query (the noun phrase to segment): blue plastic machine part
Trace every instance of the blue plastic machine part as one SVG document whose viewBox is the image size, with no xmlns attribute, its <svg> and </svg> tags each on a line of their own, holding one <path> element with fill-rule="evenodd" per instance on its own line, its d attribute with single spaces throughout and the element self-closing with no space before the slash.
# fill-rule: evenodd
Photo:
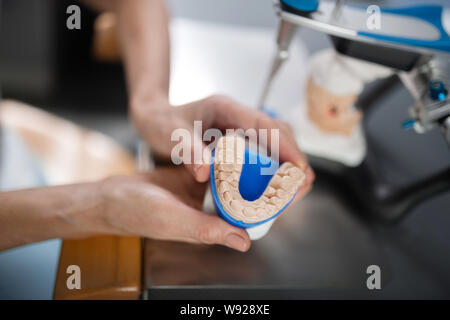
<svg viewBox="0 0 450 320">
<path fill-rule="evenodd" d="M 448 91 L 445 87 L 442 81 L 431 81 L 429 85 L 429 92 L 430 98 L 437 101 L 437 100 L 442 101 L 446 99 L 448 92 Z"/>
<path fill-rule="evenodd" d="M 281 0 L 281 3 L 295 10 L 297 10 L 303 12 L 313 12 L 317 10 L 319 6 L 319 0 Z"/>
<path fill-rule="evenodd" d="M 276 119 L 280 119 L 281 118 L 279 114 L 276 112 L 270 109 L 268 109 L 264 107 L 264 108 L 261 110 L 272 118 Z"/>
<path fill-rule="evenodd" d="M 409 130 L 413 128 L 416 121 L 413 119 L 407 119 L 409 120 L 405 120 L 402 124 L 402 128 L 405 130 Z"/>
<path fill-rule="evenodd" d="M 380 40 L 401 44 L 449 52 L 450 52 L 450 37 L 447 33 L 442 23 L 443 15 L 443 7 L 439 5 L 433 5 L 423 5 L 401 8 L 381 8 L 381 14 L 385 13 L 390 14 L 409 17 L 422 20 L 430 24 L 436 28 L 440 34 L 439 39 L 433 40 L 423 40 L 411 38 L 394 36 L 379 34 L 363 31 L 358 32 L 359 35 L 369 37 Z"/>
<path fill-rule="evenodd" d="M 268 168 L 273 165 L 277 170 L 280 164 L 267 157 L 259 154 L 246 148 L 245 151 L 244 161 L 239 182 L 239 191 L 243 199 L 250 201 L 256 200 L 263 194 L 269 183 L 273 175 L 265 175 L 261 174 L 261 168 Z M 295 197 L 295 194 L 293 197 L 279 212 L 267 219 L 256 223 L 247 223 L 233 218 L 227 213 L 220 202 L 215 185 L 214 172 L 214 161 L 215 149 L 212 154 L 212 162 L 210 168 L 210 172 L 211 190 L 214 202 L 215 208 L 220 217 L 232 225 L 243 228 L 250 228 L 264 223 L 276 218 L 279 214 L 285 210 Z"/>
</svg>

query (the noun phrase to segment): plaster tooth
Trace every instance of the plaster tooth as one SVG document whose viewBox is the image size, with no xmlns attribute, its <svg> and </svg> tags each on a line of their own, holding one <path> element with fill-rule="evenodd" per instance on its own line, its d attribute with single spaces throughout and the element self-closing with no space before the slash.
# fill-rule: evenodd
<svg viewBox="0 0 450 320">
<path fill-rule="evenodd" d="M 249 206 L 250 207 L 245 207 L 243 210 L 243 214 L 247 217 L 252 217 L 256 216 L 256 211 L 253 207 Z"/>
<path fill-rule="evenodd" d="M 219 187 L 219 191 L 222 195 L 225 192 L 230 190 L 230 188 L 229 184 L 224 181 L 222 181 L 221 183 L 220 181 Z"/>
<path fill-rule="evenodd" d="M 269 184 L 275 188 L 278 188 L 280 186 L 281 182 L 281 177 L 278 175 L 274 175 Z"/>
<path fill-rule="evenodd" d="M 233 172 L 234 170 L 234 164 L 222 163 L 221 163 L 217 164 L 217 166 L 218 170 L 226 172 Z"/>
<path fill-rule="evenodd" d="M 300 188 L 304 183 L 305 181 L 305 177 L 303 177 L 303 178 L 299 180 L 295 180 L 295 183 L 294 183 L 296 187 L 296 190 Z"/>
<path fill-rule="evenodd" d="M 284 190 L 282 189 L 278 189 L 277 192 L 277 196 L 281 199 L 286 199 L 288 197 L 288 193 Z"/>
<path fill-rule="evenodd" d="M 291 177 L 296 180 L 303 180 L 305 176 L 303 172 L 297 167 L 291 167 L 288 172 L 290 177 Z"/>
<path fill-rule="evenodd" d="M 264 204 L 264 201 L 260 198 L 258 199 L 257 199 L 249 203 L 254 207 L 258 207 Z"/>
<path fill-rule="evenodd" d="M 266 217 L 267 213 L 267 211 L 263 208 L 258 208 L 256 211 L 258 217 L 262 218 Z"/>
<path fill-rule="evenodd" d="M 281 173 L 285 175 L 290 173 L 289 172 L 289 170 L 294 166 L 290 163 L 288 161 L 287 163 L 283 163 L 283 165 L 279 168 L 281 169 L 279 169 Z"/>
<path fill-rule="evenodd" d="M 273 205 L 278 208 L 279 207 L 281 203 L 281 199 L 280 199 L 277 197 L 273 197 L 269 199 L 269 203 Z M 281 207 L 280 208 L 281 210 Z"/>
<path fill-rule="evenodd" d="M 231 193 L 228 191 L 227 191 L 223 193 L 223 197 L 226 202 L 230 202 L 232 199 Z"/>
<path fill-rule="evenodd" d="M 276 190 L 272 187 L 269 185 L 264 193 L 269 197 L 270 197 L 276 194 Z"/>
<path fill-rule="evenodd" d="M 265 211 L 271 214 L 269 215 L 272 215 L 276 213 L 277 213 L 276 206 L 273 205 L 269 203 L 267 203 L 265 209 L 267 210 Z"/>
<path fill-rule="evenodd" d="M 235 182 L 239 181 L 240 175 L 235 171 L 230 174 L 230 175 L 226 177 L 226 180 L 229 182 Z"/>
<path fill-rule="evenodd" d="M 290 184 L 289 184 L 285 190 L 289 193 L 294 194 L 296 193 L 298 188 L 299 188 L 299 184 L 295 182 Z"/>
<path fill-rule="evenodd" d="M 232 200 L 230 204 L 230 206 L 233 210 L 237 212 L 241 212 L 242 210 L 242 205 L 240 201 L 238 200 Z"/>
<path fill-rule="evenodd" d="M 226 181 L 232 174 L 233 173 L 225 172 L 219 172 L 218 176 L 217 174 L 218 179 L 223 180 L 221 181 L 225 180 Z"/>
<path fill-rule="evenodd" d="M 241 199 L 243 200 L 239 192 L 235 190 L 232 191 L 232 196 L 233 200 L 237 200 L 241 201 Z"/>
<path fill-rule="evenodd" d="M 294 184 L 294 180 L 289 176 L 284 176 L 281 180 L 281 188 L 285 189 L 283 190 L 288 190 L 290 186 L 292 186 Z"/>
</svg>

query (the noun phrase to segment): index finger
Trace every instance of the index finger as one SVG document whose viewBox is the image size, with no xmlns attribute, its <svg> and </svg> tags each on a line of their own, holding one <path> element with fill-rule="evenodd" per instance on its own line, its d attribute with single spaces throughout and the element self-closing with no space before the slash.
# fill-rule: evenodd
<svg viewBox="0 0 450 320">
<path fill-rule="evenodd" d="M 223 129 L 236 129 L 241 128 L 245 130 L 252 128 L 257 130 L 260 129 L 268 129 L 269 138 L 271 135 L 271 130 L 275 129 L 279 129 L 279 152 L 280 162 L 289 161 L 299 166 L 304 172 L 308 167 L 307 159 L 297 144 L 293 133 L 289 125 L 283 121 L 272 118 L 262 111 L 252 109 L 226 97 L 222 97 L 213 102 L 214 114 L 214 126 Z M 271 147 L 271 138 L 267 139 L 267 147 Z"/>
</svg>

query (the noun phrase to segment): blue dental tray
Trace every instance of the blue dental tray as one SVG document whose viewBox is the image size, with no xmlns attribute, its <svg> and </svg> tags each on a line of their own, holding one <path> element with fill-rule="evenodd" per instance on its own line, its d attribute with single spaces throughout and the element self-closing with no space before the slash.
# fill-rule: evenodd
<svg viewBox="0 0 450 320">
<path fill-rule="evenodd" d="M 269 168 L 273 163 L 277 169 L 279 168 L 279 163 L 267 157 L 246 148 L 245 151 L 244 163 L 242 167 L 241 175 L 239 181 L 239 191 L 243 199 L 250 201 L 257 200 L 264 192 L 273 176 L 274 175 L 261 175 L 261 168 Z M 295 197 L 296 194 L 291 198 L 281 210 L 269 218 L 260 222 L 248 223 L 235 219 L 228 214 L 221 204 L 217 193 L 214 176 L 214 162 L 215 148 L 212 153 L 210 172 L 211 190 L 216 211 L 224 220 L 233 225 L 244 229 L 257 226 L 267 222 L 275 218 L 288 207 Z M 250 159 L 257 159 L 256 163 L 250 165 Z"/>
</svg>

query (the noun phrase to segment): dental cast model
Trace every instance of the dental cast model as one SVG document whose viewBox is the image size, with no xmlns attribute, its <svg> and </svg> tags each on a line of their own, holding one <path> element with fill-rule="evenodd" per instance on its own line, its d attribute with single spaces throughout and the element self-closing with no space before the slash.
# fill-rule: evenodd
<svg viewBox="0 0 450 320">
<path fill-rule="evenodd" d="M 266 222 L 274 218 L 286 208 L 293 199 L 297 191 L 306 178 L 301 169 L 288 162 L 283 163 L 273 175 L 261 175 L 261 164 L 252 164 L 246 163 L 250 160 L 251 151 L 245 148 L 245 141 L 242 137 L 235 135 L 229 135 L 223 137 L 218 141 L 214 156 L 214 162 L 212 168 L 212 189 L 218 212 L 225 220 L 235 225 L 246 228 L 253 227 Z M 257 154 L 259 161 L 263 156 Z M 267 163 L 267 157 L 263 163 Z"/>
<path fill-rule="evenodd" d="M 350 136 L 359 125 L 362 115 L 360 111 L 355 109 L 354 105 L 365 84 L 373 81 L 379 78 L 383 78 L 392 74 L 393 70 L 389 68 L 357 59 L 341 55 L 333 49 L 328 49 L 320 51 L 313 56 L 310 62 L 310 76 L 308 80 L 306 91 L 307 95 L 307 105 L 309 118 L 324 132 L 338 134 L 345 136 Z"/>
<path fill-rule="evenodd" d="M 354 104 L 366 84 L 380 78 L 386 77 L 393 74 L 393 70 L 385 67 L 339 54 L 334 49 L 330 48 L 315 53 L 308 62 L 308 73 L 305 85 L 304 98 L 296 108 L 291 108 L 285 120 L 289 122 L 295 131 L 299 145 L 304 152 L 314 156 L 331 160 L 351 167 L 355 167 L 361 164 L 365 157 L 367 148 L 364 134 L 361 123 L 362 112 L 356 109 Z"/>
</svg>

